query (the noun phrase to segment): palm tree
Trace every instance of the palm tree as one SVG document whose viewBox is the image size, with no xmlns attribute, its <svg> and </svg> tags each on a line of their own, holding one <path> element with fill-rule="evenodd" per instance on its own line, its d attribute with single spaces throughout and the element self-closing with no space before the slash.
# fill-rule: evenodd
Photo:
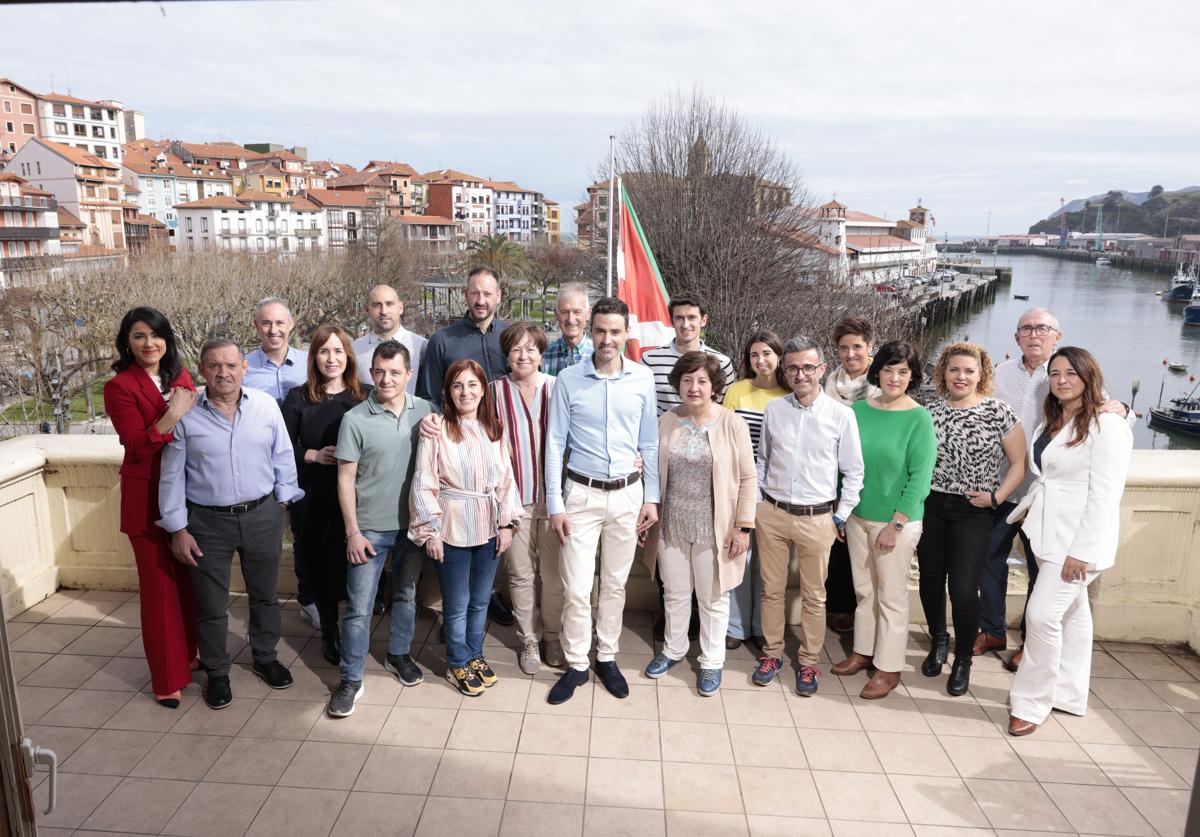
<svg viewBox="0 0 1200 837">
<path fill-rule="evenodd" d="M 493 234 L 467 243 L 468 260 L 470 267 L 484 266 L 496 271 L 501 280 L 511 283 L 523 278 L 527 272 L 529 263 L 524 251 L 517 243 L 500 234 Z"/>
</svg>

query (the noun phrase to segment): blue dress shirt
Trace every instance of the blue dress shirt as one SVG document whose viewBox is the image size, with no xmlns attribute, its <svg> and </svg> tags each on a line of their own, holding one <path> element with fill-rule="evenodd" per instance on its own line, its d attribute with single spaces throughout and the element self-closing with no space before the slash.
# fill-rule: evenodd
<svg viewBox="0 0 1200 837">
<path fill-rule="evenodd" d="M 289 346 L 283 365 L 276 365 L 260 346 L 246 354 L 247 368 L 243 382 L 243 386 L 268 393 L 280 404 L 289 390 L 307 383 L 307 352 Z"/>
<path fill-rule="evenodd" d="M 658 454 L 658 426 L 653 373 L 646 367 L 623 357 L 621 371 L 610 378 L 598 375 L 590 356 L 557 374 L 550 407 L 545 456 L 547 513 L 563 513 L 562 478 L 566 450 L 570 449 L 570 470 L 585 476 L 600 479 L 614 479 L 634 473 L 636 456 L 640 453 L 643 459 L 644 503 L 659 503 Z"/>
<path fill-rule="evenodd" d="M 280 503 L 299 500 L 305 493 L 297 486 L 297 473 L 291 442 L 278 405 L 265 393 L 243 387 L 234 423 L 230 423 L 208 399 L 206 392 L 201 392 L 194 407 L 175 426 L 172 440 L 163 450 L 159 488 L 160 528 L 173 533 L 185 528 L 188 520 L 187 502 L 208 506 L 229 506 L 258 499 L 272 492 Z"/>
</svg>

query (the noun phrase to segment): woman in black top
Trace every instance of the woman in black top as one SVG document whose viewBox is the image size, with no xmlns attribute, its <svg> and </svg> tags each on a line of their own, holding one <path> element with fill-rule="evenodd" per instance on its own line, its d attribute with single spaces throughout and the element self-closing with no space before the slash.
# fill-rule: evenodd
<svg viewBox="0 0 1200 837">
<path fill-rule="evenodd" d="M 345 597 L 346 567 L 344 543 L 345 530 L 337 497 L 337 463 L 334 453 L 343 414 L 366 398 L 367 391 L 359 381 L 355 357 L 349 335 L 339 326 L 321 325 L 314 332 L 309 349 L 307 383 L 289 390 L 281 408 L 296 458 L 299 484 L 305 493 L 303 499 L 293 504 L 293 520 L 303 521 L 302 541 L 305 545 L 306 574 L 311 579 L 321 623 L 323 657 L 333 666 L 341 663 L 338 636 L 338 604 Z"/>
</svg>

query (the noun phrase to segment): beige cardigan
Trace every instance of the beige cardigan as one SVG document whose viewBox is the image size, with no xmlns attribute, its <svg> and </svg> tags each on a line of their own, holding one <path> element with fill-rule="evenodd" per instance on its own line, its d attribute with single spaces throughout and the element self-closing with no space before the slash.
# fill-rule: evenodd
<svg viewBox="0 0 1200 837">
<path fill-rule="evenodd" d="M 713 510 L 715 542 L 717 546 L 721 593 L 725 593 L 740 584 L 745 566 L 745 553 L 730 561 L 723 546 L 728 535 L 742 527 L 753 527 L 755 520 L 757 477 L 753 450 L 748 428 L 744 420 L 726 407 L 717 406 L 717 422 L 707 431 L 713 459 Z M 674 409 L 659 418 L 659 480 L 664 502 L 668 502 L 668 460 L 671 447 L 682 429 L 682 422 Z M 649 531 L 642 558 L 652 574 L 656 565 L 662 528 L 660 522 Z"/>
</svg>

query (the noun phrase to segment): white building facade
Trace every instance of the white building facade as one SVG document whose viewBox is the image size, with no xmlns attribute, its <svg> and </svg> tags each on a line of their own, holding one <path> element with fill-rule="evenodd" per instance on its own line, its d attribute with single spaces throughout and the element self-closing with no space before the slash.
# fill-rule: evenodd
<svg viewBox="0 0 1200 837">
<path fill-rule="evenodd" d="M 55 93 L 49 93 L 39 98 L 38 108 L 41 136 L 53 141 L 72 145 L 102 159 L 118 161 L 122 158 L 122 147 L 126 141 L 126 127 L 123 108 L 120 102 L 108 100 L 92 101 Z"/>
<path fill-rule="evenodd" d="M 205 249 L 220 249 L 279 255 L 292 255 L 326 249 L 324 214 L 316 205 L 308 200 L 248 191 L 239 196 L 221 195 L 179 204 L 175 208 L 179 218 L 178 247 L 183 252 Z"/>
<path fill-rule="evenodd" d="M 909 219 L 893 221 L 850 209 L 834 199 L 819 208 L 815 235 L 821 246 L 835 252 L 839 263 L 837 274 L 846 276 L 853 284 L 870 284 L 934 273 L 937 265 L 936 241 L 928 234 L 932 217 L 928 209 L 919 205 L 909 210 Z"/>
</svg>

